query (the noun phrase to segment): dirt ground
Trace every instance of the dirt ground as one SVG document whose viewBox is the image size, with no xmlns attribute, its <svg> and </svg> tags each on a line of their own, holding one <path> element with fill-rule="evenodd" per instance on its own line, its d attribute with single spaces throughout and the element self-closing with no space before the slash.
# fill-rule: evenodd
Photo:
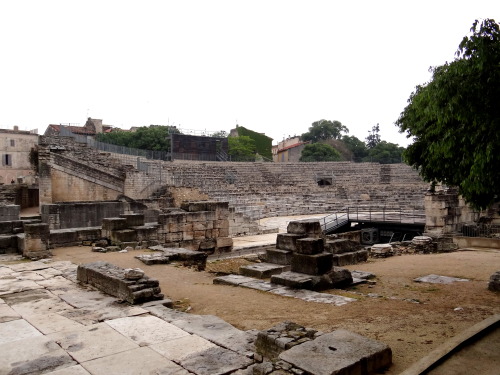
<svg viewBox="0 0 500 375">
<path fill-rule="evenodd" d="M 167 297 L 177 302 L 177 306 L 194 314 L 214 314 L 242 330 L 266 329 L 286 319 L 322 331 L 331 331 L 337 328 L 344 328 L 381 341 L 389 345 L 393 352 L 393 364 L 384 374 L 397 374 L 454 335 L 493 314 L 500 313 L 500 295 L 487 290 L 487 283 L 491 274 L 500 269 L 500 251 L 492 250 L 461 251 L 452 253 L 427 255 L 406 255 L 374 260 L 346 268 L 371 272 L 376 275 L 376 285 L 360 285 L 347 290 L 330 290 L 325 292 L 357 298 L 357 301 L 338 307 L 325 304 L 313 303 L 254 290 L 213 284 L 212 281 L 216 274 L 207 270 L 225 272 L 237 269 L 245 260 L 216 261 L 208 266 L 204 273 L 176 265 L 161 265 L 147 266 L 133 257 L 145 251 L 133 251 L 126 253 L 92 253 L 90 246 L 54 249 L 54 260 L 69 260 L 78 264 L 99 260 L 107 261 L 122 267 L 138 267 L 146 271 L 147 276 L 159 279 L 162 291 Z M 449 285 L 415 283 L 412 279 L 429 274 L 436 274 L 469 279 L 469 282 L 461 282 Z"/>
</svg>

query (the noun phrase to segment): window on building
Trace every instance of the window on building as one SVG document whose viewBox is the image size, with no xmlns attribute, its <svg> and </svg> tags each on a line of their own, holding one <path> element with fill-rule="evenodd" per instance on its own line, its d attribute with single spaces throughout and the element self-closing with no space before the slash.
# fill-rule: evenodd
<svg viewBox="0 0 500 375">
<path fill-rule="evenodd" d="M 15 147 L 15 140 L 11 139 L 10 141 L 10 145 L 11 147 Z"/>
<path fill-rule="evenodd" d="M 2 154 L 2 165 L 7 166 L 12 166 L 12 155 L 8 154 L 4 154 L 3 156 Z"/>
</svg>

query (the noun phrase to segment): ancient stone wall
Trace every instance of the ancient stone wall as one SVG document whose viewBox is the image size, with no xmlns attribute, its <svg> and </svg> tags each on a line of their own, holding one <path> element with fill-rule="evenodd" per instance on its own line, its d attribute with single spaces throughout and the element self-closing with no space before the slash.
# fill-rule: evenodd
<svg viewBox="0 0 500 375">
<path fill-rule="evenodd" d="M 121 193 L 133 199 L 140 199 L 153 196 L 165 186 L 191 190 L 189 199 L 207 199 L 230 203 L 236 215 L 241 215 L 251 220 L 267 217 L 322 213 L 340 211 L 346 207 L 376 207 L 413 209 L 423 213 L 424 209 L 423 197 L 428 185 L 423 182 L 416 171 L 404 164 L 381 165 L 376 163 L 327 162 L 323 163 L 247 163 L 182 161 L 168 162 L 119 159 L 117 155 L 103 154 L 63 137 L 53 138 L 41 137 L 40 164 L 40 195 L 42 203 L 52 203 L 56 201 L 115 200 Z M 318 186 L 317 179 L 318 175 L 331 177 L 332 185 Z M 192 196 L 193 191 L 197 192 L 198 198 Z"/>
<path fill-rule="evenodd" d="M 470 222 L 474 222 L 478 217 L 477 213 L 465 203 L 464 199 L 459 195 L 457 191 L 452 189 L 433 192 L 428 192 L 425 196 L 426 232 L 433 234 L 452 233 L 457 231 L 459 223 Z"/>
</svg>

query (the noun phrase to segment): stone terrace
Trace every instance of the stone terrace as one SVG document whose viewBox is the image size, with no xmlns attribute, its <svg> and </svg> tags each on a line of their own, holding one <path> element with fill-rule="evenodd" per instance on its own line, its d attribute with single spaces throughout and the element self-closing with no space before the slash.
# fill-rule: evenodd
<svg viewBox="0 0 500 375">
<path fill-rule="evenodd" d="M 377 163 L 330 162 L 318 163 L 243 163 L 221 162 L 194 162 L 176 161 L 164 164 L 163 171 L 170 185 L 194 187 L 209 195 L 211 199 L 229 202 L 236 210 L 253 219 L 266 217 L 309 214 L 337 211 L 349 206 L 415 209 L 423 212 L 423 198 L 428 185 L 419 177 L 418 173 L 405 164 L 382 165 Z M 333 176 L 333 185 L 318 186 L 316 179 Z"/>
</svg>

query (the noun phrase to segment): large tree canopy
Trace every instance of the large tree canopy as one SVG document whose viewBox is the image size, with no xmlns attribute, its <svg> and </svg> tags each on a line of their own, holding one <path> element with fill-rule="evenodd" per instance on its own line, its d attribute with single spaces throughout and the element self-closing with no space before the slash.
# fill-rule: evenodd
<svg viewBox="0 0 500 375">
<path fill-rule="evenodd" d="M 322 140 L 335 139 L 341 139 L 342 133 L 348 133 L 349 131 L 347 127 L 343 125 L 338 121 L 323 120 L 325 119 L 314 122 L 310 128 L 309 126 L 308 132 L 302 134 L 301 139 L 304 141 L 308 141 L 317 142 Z"/>
<path fill-rule="evenodd" d="M 500 174 L 498 170 L 500 163 L 500 37 L 499 24 L 490 18 L 479 23 L 476 19 L 471 29 L 471 35 L 464 38 L 460 44 L 454 61 L 431 69 L 432 73 L 432 80 L 424 85 L 419 85 L 409 98 L 408 104 L 396 122 L 402 132 L 407 132 L 408 137 L 414 137 L 414 143 L 407 147 L 405 157 L 408 163 L 418 169 L 426 181 L 439 181 L 452 186 L 457 186 L 461 195 L 472 205 L 477 208 L 485 208 L 495 201 L 500 200 Z"/>
<path fill-rule="evenodd" d="M 313 144 L 309 144 L 305 146 L 301 153 L 300 162 L 314 162 L 335 161 L 339 161 L 341 158 L 339 152 L 329 145 L 321 143 L 315 143 Z"/>
<path fill-rule="evenodd" d="M 228 144 L 229 150 L 228 152 L 231 157 L 231 161 L 255 161 L 256 148 L 254 140 L 248 136 L 240 136 L 238 137 L 228 137 Z"/>
</svg>

